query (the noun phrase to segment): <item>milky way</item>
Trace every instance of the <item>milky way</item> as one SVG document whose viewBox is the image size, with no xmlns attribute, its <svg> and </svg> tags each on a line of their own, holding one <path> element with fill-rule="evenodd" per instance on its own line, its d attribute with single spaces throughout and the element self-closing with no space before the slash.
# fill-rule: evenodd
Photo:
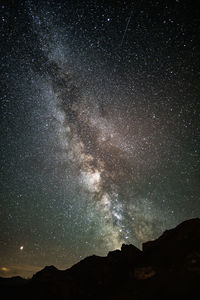
<svg viewBox="0 0 200 300">
<path fill-rule="evenodd" d="M 44 5 L 33 1 L 1 6 L 2 37 L 4 41 L 1 64 L 4 72 L 1 82 L 6 88 L 1 94 L 2 112 L 1 125 L 3 129 L 1 153 L 2 160 L 1 227 L 2 237 L 0 255 L 2 259 L 1 274 L 5 276 L 16 274 L 28 276 L 44 265 L 53 264 L 64 269 L 86 256 L 92 254 L 105 255 L 108 251 L 121 247 L 122 243 L 131 243 L 139 247 L 146 241 L 156 238 L 166 229 L 174 226 L 185 219 L 200 216 L 199 195 L 199 169 L 200 165 L 199 146 L 200 127 L 199 122 L 199 84 L 197 28 L 198 19 L 195 8 L 191 7 L 190 14 L 183 3 L 175 0 L 173 5 L 150 1 L 145 4 L 124 2 L 115 4 L 104 2 L 100 5 L 87 0 L 85 4 L 78 1 L 48 2 Z"/>
<path fill-rule="evenodd" d="M 151 199 L 147 199 L 147 195 L 141 197 L 138 187 L 147 179 L 151 185 L 152 168 L 156 172 L 159 167 L 158 154 L 161 158 L 162 148 L 152 141 L 153 130 L 154 115 L 147 121 L 143 116 L 138 122 L 137 117 L 128 112 L 128 108 L 122 110 L 120 105 L 115 105 L 116 99 L 110 100 L 110 92 L 104 91 L 104 98 L 108 97 L 107 103 L 99 103 L 94 92 L 91 96 L 90 91 L 95 91 L 95 87 L 91 81 L 89 82 L 86 90 L 78 89 L 72 75 L 67 72 L 67 67 L 65 61 L 59 67 L 56 61 L 53 61 L 53 66 L 57 70 L 53 74 L 50 85 L 55 103 L 55 115 L 58 137 L 62 155 L 61 158 L 67 161 L 71 166 L 75 172 L 75 179 L 82 193 L 85 193 L 87 212 L 86 219 L 94 218 L 97 227 L 95 235 L 101 239 L 108 248 L 117 248 L 124 242 L 128 242 L 132 233 L 135 237 L 135 243 L 139 244 L 147 238 L 152 238 L 154 233 L 151 227 L 155 220 L 161 221 L 163 217 L 161 212 L 155 208 L 151 213 Z M 121 186 L 125 186 L 126 184 L 131 185 L 134 191 L 134 195 L 130 192 L 130 188 L 123 192 Z M 144 213 L 146 205 L 148 207 L 148 211 Z M 128 220 L 129 230 L 125 224 Z M 163 135 L 160 129 L 158 134 Z M 60 54 L 60 49 L 56 49 Z M 48 70 L 52 67 L 49 65 Z M 165 151 L 169 152 L 168 148 Z"/>
</svg>

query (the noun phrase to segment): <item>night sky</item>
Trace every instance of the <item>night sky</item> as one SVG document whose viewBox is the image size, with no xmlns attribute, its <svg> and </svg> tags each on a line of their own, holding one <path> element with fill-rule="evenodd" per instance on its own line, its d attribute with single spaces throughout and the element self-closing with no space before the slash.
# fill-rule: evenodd
<svg viewBox="0 0 200 300">
<path fill-rule="evenodd" d="M 106 255 L 108 251 L 120 248 L 123 243 L 131 243 L 140 248 L 143 242 L 156 238 L 165 230 L 173 227 L 187 219 L 200 216 L 200 26 L 200 10 L 196 1 L 149 1 L 82 1 L 35 1 L 0 1 L 0 143 L 0 276 L 10 276 L 19 275 L 28 277 L 48 264 L 64 270 L 89 255 Z"/>
</svg>

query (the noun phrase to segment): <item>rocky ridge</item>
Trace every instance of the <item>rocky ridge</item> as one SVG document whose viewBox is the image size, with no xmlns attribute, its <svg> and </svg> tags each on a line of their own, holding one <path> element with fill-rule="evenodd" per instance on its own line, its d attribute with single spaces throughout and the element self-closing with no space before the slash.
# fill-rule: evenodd
<svg viewBox="0 0 200 300">
<path fill-rule="evenodd" d="M 20 279 L 19 277 L 10 279 L 0 278 L 0 291 L 4 299 L 64 299 L 81 299 L 84 297 L 88 299 L 134 299 L 138 300 L 149 299 L 198 299 L 200 279 L 200 219 L 196 218 L 183 222 L 173 229 L 165 231 L 158 239 L 144 243 L 141 251 L 133 245 L 122 245 L 121 250 L 110 251 L 106 257 L 92 256 L 86 258 L 73 266 L 69 269 L 63 271 L 59 270 L 53 266 L 48 266 L 38 272 L 29 280 Z"/>
</svg>

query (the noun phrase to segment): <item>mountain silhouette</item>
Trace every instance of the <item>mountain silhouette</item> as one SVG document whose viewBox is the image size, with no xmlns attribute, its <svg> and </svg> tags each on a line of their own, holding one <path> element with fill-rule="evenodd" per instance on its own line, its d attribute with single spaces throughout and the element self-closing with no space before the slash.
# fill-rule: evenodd
<svg viewBox="0 0 200 300">
<path fill-rule="evenodd" d="M 62 271 L 53 266 L 48 266 L 38 272 L 29 280 L 22 279 L 21 277 L 5 278 L 0 278 L 0 292 L 2 299 L 18 299 L 23 300 L 28 299 L 32 300 L 45 299 L 51 300 L 54 299 L 68 299 L 73 300 L 84 299 L 120 299 L 124 300 L 129 299 L 137 300 L 150 299 L 166 300 L 173 299 L 200 299 L 200 294 L 199 290 L 200 282 L 200 218 L 185 221 L 173 229 L 165 231 L 158 239 L 144 243 L 141 251 L 133 245 L 122 245 L 121 250 L 110 251 L 106 257 L 93 256 L 87 257 L 70 268 Z"/>
</svg>

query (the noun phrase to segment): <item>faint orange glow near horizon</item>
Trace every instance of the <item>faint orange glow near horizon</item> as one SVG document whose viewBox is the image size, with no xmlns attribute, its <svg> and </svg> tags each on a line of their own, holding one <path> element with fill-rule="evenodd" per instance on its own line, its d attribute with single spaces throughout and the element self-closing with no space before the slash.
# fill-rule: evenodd
<svg viewBox="0 0 200 300">
<path fill-rule="evenodd" d="M 2 267 L 1 270 L 5 272 L 9 271 L 9 269 L 5 267 Z"/>
</svg>

